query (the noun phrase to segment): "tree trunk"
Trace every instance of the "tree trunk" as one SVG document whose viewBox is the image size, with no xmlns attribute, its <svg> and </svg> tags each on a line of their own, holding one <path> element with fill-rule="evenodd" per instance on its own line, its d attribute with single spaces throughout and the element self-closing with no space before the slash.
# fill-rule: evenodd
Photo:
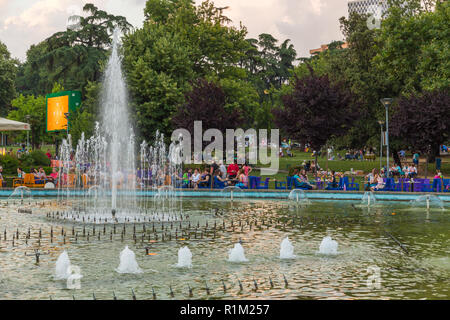
<svg viewBox="0 0 450 320">
<path fill-rule="evenodd" d="M 434 163 L 436 158 L 440 156 L 440 146 L 441 145 L 437 144 L 433 146 L 432 145 L 430 152 L 429 158 L 429 162 L 427 163 Z"/>
<path fill-rule="evenodd" d="M 427 179 L 428 171 L 428 167 L 429 159 L 430 157 L 428 153 L 426 156 L 425 171 L 425 179 Z"/>
<path fill-rule="evenodd" d="M 401 168 L 401 162 L 400 158 L 398 154 L 398 150 L 395 148 L 393 148 L 392 151 L 393 156 L 394 164 L 399 165 Z"/>
</svg>

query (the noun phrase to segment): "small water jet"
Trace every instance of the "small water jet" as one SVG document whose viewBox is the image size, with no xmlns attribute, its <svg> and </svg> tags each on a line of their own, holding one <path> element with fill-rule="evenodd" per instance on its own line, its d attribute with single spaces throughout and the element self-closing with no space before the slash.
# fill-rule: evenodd
<svg viewBox="0 0 450 320">
<path fill-rule="evenodd" d="M 294 201 L 298 204 L 309 204 L 310 202 L 304 190 L 300 189 L 293 189 L 289 194 L 288 199 L 292 201 Z"/>
<path fill-rule="evenodd" d="M 240 243 L 236 243 L 234 246 L 234 248 L 229 250 L 229 256 L 228 261 L 231 262 L 246 262 L 249 260 L 245 258 L 245 253 L 244 249 Z"/>
<path fill-rule="evenodd" d="M 241 192 L 242 190 L 242 189 L 236 186 L 228 186 L 221 190 L 223 197 L 228 197 L 229 195 L 230 201 L 233 201 L 234 197 L 234 193 L 237 192 Z"/>
<path fill-rule="evenodd" d="M 370 207 L 376 204 L 376 198 L 374 194 L 375 193 L 371 191 L 369 192 L 365 192 L 362 198 L 362 205 L 367 205 L 367 207 Z"/>
<path fill-rule="evenodd" d="M 294 248 L 292 244 L 289 240 L 287 236 L 282 242 L 281 244 L 280 253 L 280 259 L 292 259 L 296 258 L 296 257 L 293 252 L 294 252 Z"/>
<path fill-rule="evenodd" d="M 141 273 L 143 272 L 141 268 L 139 266 L 137 262 L 135 257 L 135 253 L 128 248 L 128 246 L 126 246 L 124 250 L 121 252 L 120 257 L 120 262 L 119 267 L 115 270 L 119 273 L 126 274 L 124 273 L 129 273 L 134 274 Z"/>
<path fill-rule="evenodd" d="M 411 206 L 414 208 L 421 208 L 425 207 L 428 210 L 437 209 L 444 210 L 444 203 L 438 196 L 429 194 L 424 195 L 420 196 L 416 199 L 411 201 Z"/>
<path fill-rule="evenodd" d="M 188 247 L 186 246 L 181 248 L 180 248 L 178 252 L 178 262 L 176 266 L 179 268 L 192 268 L 192 254 Z"/>
<path fill-rule="evenodd" d="M 25 199 L 26 200 L 31 201 L 32 197 L 31 191 L 28 187 L 24 186 L 18 186 L 20 187 L 16 187 L 12 193 L 8 198 L 8 200 L 11 199 L 15 199 L 20 198 L 21 202 L 21 204 L 23 204 Z"/>
<path fill-rule="evenodd" d="M 319 249 L 319 253 L 321 254 L 330 255 L 334 255 L 338 254 L 337 248 L 338 250 L 338 245 L 337 241 L 333 240 L 332 239 L 330 236 L 326 236 L 328 237 L 324 237 L 320 245 Z"/>
<path fill-rule="evenodd" d="M 70 274 L 70 265 L 71 265 L 69 257 L 66 251 L 64 249 L 63 253 L 61 253 L 56 262 L 55 269 L 55 276 L 54 276 L 56 280 L 63 280 L 69 278 Z"/>
</svg>

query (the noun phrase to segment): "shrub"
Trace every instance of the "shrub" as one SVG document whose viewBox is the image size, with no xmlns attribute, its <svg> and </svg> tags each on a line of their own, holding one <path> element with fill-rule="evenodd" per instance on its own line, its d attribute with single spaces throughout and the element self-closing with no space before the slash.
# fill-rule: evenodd
<svg viewBox="0 0 450 320">
<path fill-rule="evenodd" d="M 33 161 L 33 164 L 37 166 L 50 166 L 51 162 L 50 160 L 43 151 L 37 150 L 30 153 L 30 154 Z"/>
<path fill-rule="evenodd" d="M 43 151 L 37 150 L 27 154 L 21 156 L 20 161 L 21 165 L 25 167 L 29 167 L 50 166 L 51 162 Z"/>
<path fill-rule="evenodd" d="M 3 155 L 5 156 L 0 156 L 0 164 L 3 168 L 3 173 L 12 174 L 17 172 L 17 168 L 21 165 L 19 165 L 19 161 L 16 157 L 8 155 Z"/>
</svg>

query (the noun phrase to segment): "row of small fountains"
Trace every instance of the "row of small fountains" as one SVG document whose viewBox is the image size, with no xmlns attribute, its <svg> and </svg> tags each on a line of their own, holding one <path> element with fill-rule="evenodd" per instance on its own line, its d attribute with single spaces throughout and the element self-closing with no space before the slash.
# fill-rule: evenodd
<svg viewBox="0 0 450 320">
<path fill-rule="evenodd" d="M 161 223 L 160 228 L 156 227 L 154 221 L 150 227 L 143 223 L 141 233 L 141 243 L 147 240 L 164 241 L 168 241 L 182 239 L 191 239 L 191 233 L 194 233 L 194 239 L 198 238 L 202 239 L 212 234 L 212 238 L 216 238 L 216 231 L 226 231 L 228 227 L 233 233 L 238 227 L 242 233 L 247 226 L 251 230 L 263 230 L 264 226 L 270 227 L 276 225 L 281 225 L 282 229 L 292 228 L 305 226 L 310 224 L 317 225 L 327 224 L 342 225 L 348 225 L 352 223 L 364 224 L 361 219 L 344 219 L 335 217 L 331 218 L 319 218 L 315 217 L 311 218 L 306 217 L 294 218 L 291 220 L 273 219 L 269 218 L 265 221 L 264 217 L 259 225 L 257 221 L 251 221 L 250 219 L 244 220 L 239 219 L 237 224 L 232 219 L 227 227 L 223 219 L 221 226 L 217 224 L 217 221 L 210 227 L 207 221 L 203 227 L 201 227 L 199 221 L 194 228 L 189 220 L 186 228 L 186 216 L 180 215 L 180 221 L 176 222 L 170 222 L 170 227 L 168 222 Z M 101 234 L 106 235 L 106 225 L 103 225 L 103 230 L 97 230 L 94 224 L 91 231 L 86 231 L 86 226 L 83 226 L 81 235 L 76 231 L 74 226 L 72 226 L 72 237 L 76 243 L 79 236 L 85 237 L 87 241 L 96 236 L 99 241 L 101 240 Z M 111 242 L 117 232 L 118 224 L 111 224 L 110 237 Z M 136 225 L 133 225 L 133 239 L 137 244 L 138 240 Z M 121 240 L 124 241 L 127 229 L 125 224 L 123 224 L 121 234 Z M 67 237 L 67 233 L 63 226 L 61 232 L 62 239 L 65 244 Z M 19 229 L 13 235 L 12 242 L 14 247 L 15 241 L 19 240 Z M 25 237 L 26 245 L 31 238 L 31 231 L 29 228 Z M 61 215 L 57 212 L 55 213 L 48 213 L 47 217 L 56 218 Z M 42 238 L 42 230 L 39 228 L 38 237 L 38 244 L 39 246 Z M 50 232 L 50 242 L 53 243 L 54 232 L 52 226 Z M 5 228 L 4 233 L 4 241 L 7 241 L 7 233 Z M 172 237 L 172 231 L 175 226 L 175 233 Z M 159 229 L 163 233 L 158 237 Z M 150 231 L 147 238 L 147 230 Z M 152 232 L 154 235 L 152 240 Z"/>
<path fill-rule="evenodd" d="M 310 223 L 315 224 L 325 224 L 346 225 L 352 223 L 361 223 L 359 219 L 348 220 L 344 222 L 338 220 L 336 217 L 327 219 L 301 217 L 296 221 L 295 217 L 290 221 L 283 221 L 280 219 L 263 219 L 259 225 L 257 221 L 245 220 L 239 220 L 236 224 L 232 219 L 227 227 L 224 219 L 221 225 L 218 225 L 217 221 L 210 227 L 207 221 L 203 227 L 198 221 L 197 226 L 192 226 L 190 221 L 185 225 L 180 221 L 176 223 L 170 222 L 161 223 L 160 229 L 153 221 L 151 226 L 142 223 L 141 235 L 139 237 L 136 225 L 133 225 L 133 239 L 136 245 L 139 238 L 143 244 L 146 241 L 158 241 L 187 240 L 191 240 L 191 234 L 194 233 L 194 239 L 203 239 L 211 235 L 214 240 L 217 236 L 216 231 L 226 231 L 229 227 L 233 233 L 238 227 L 242 233 L 247 226 L 251 230 L 263 230 L 264 226 L 270 227 L 274 225 L 281 225 L 284 230 L 288 228 L 301 227 Z M 83 237 L 88 241 L 96 237 L 99 242 L 102 234 L 106 236 L 107 230 L 105 223 L 102 228 L 97 229 L 95 225 L 88 231 L 84 225 L 80 234 L 73 225 L 71 231 L 74 241 L 77 242 L 79 237 Z M 115 233 L 116 235 L 120 228 L 121 241 L 124 241 L 127 230 L 126 224 L 123 224 L 121 229 L 117 224 L 112 224 L 110 228 L 109 240 L 113 242 Z M 12 247 L 20 238 L 20 233 L 18 229 L 12 234 Z M 67 237 L 67 231 L 63 226 L 60 233 L 64 244 L 66 243 Z M 37 240 L 39 247 L 43 238 L 42 228 L 37 231 Z M 28 240 L 31 240 L 31 229 L 29 228 L 25 236 L 25 241 L 28 246 Z M 55 236 L 54 228 L 51 225 L 50 234 L 50 241 L 52 244 Z M 7 232 L 5 228 L 3 235 L 3 240 L 7 242 Z M 47 217 L 59 215 L 48 213 Z M 175 227 L 175 233 L 172 237 L 172 231 Z M 158 231 L 161 231 L 161 236 L 158 235 Z"/>
<path fill-rule="evenodd" d="M 231 288 L 226 285 L 222 278 L 222 287 L 220 291 L 225 295 Z M 212 289 L 208 285 L 207 281 L 205 279 L 205 285 L 204 289 L 207 296 L 211 295 Z M 257 292 L 260 288 L 260 284 L 258 284 L 257 280 L 253 279 L 253 287 L 252 291 Z M 242 294 L 244 291 L 244 287 L 240 279 L 237 279 L 239 288 L 238 294 Z M 273 279 L 269 276 L 269 290 L 274 289 L 275 285 Z M 194 295 L 194 289 L 188 285 L 188 295 L 191 299 Z M 283 275 L 284 288 L 287 289 L 289 288 L 289 284 L 287 279 L 285 275 Z M 175 294 L 173 291 L 172 286 L 169 286 L 169 294 L 171 298 L 175 298 Z M 131 296 L 132 300 L 138 300 L 138 299 L 133 289 L 131 289 Z M 153 286 L 152 288 L 152 296 L 153 300 L 157 300 L 157 295 Z M 118 300 L 118 298 L 113 290 L 112 296 L 113 300 Z M 97 300 L 95 293 L 92 293 L 93 300 Z M 73 300 L 77 300 L 75 296 L 76 295 L 72 295 Z M 52 295 L 48 299 L 53 300 Z M 219 290 L 216 291 L 219 292 Z"/>
<path fill-rule="evenodd" d="M 61 212 L 57 211 L 55 212 L 50 212 L 46 214 L 46 217 L 50 219 L 56 220 L 73 221 L 77 221 L 85 223 L 100 224 L 104 223 L 105 224 L 114 224 L 119 223 L 118 218 L 112 215 L 110 219 L 106 218 L 98 217 L 100 218 L 94 217 L 92 219 L 90 215 L 85 215 L 82 211 L 77 211 Z M 189 215 L 183 214 L 173 214 L 169 215 L 167 214 L 163 215 L 163 218 L 155 212 L 142 212 L 141 217 L 136 216 L 132 219 L 128 217 L 123 219 L 122 223 L 139 223 L 162 222 L 168 222 L 166 221 L 174 222 L 185 221 L 189 219 Z M 167 220 L 162 219 L 167 216 Z"/>
</svg>

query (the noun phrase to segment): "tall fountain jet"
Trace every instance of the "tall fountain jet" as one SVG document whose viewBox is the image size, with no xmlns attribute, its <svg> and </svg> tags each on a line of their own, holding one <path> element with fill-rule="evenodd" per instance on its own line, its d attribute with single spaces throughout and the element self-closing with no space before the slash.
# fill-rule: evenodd
<svg viewBox="0 0 450 320">
<path fill-rule="evenodd" d="M 101 99 L 102 105 L 102 120 L 101 125 L 103 130 L 109 141 L 109 156 L 111 179 L 111 208 L 113 215 L 116 211 L 117 207 L 117 188 L 119 183 L 126 178 L 126 173 L 135 173 L 134 154 L 134 135 L 129 121 L 128 106 L 128 98 L 127 89 L 121 66 L 121 59 L 119 55 L 119 38 L 120 30 L 116 27 L 113 34 L 112 52 L 108 62 L 104 77 L 103 88 Z M 128 186 L 132 189 L 135 186 Z"/>
<path fill-rule="evenodd" d="M 121 66 L 119 35 L 120 31 L 116 29 L 113 34 L 112 51 L 105 71 L 102 85 L 100 122 L 96 122 L 94 133 L 89 139 L 83 133 L 77 143 L 73 143 L 70 135 L 61 143 L 60 153 L 61 157 L 58 182 L 58 199 L 66 208 L 65 218 L 90 223 L 111 223 L 140 222 L 151 219 L 159 221 L 175 221 L 177 215 L 182 212 L 182 202 L 175 189 L 180 186 L 181 166 L 172 160 L 178 151 L 173 144 L 168 149 L 163 135 L 156 131 L 154 141 L 150 144 L 143 140 L 139 150 L 135 150 L 135 139 L 128 109 L 128 98 L 126 82 Z M 139 159 L 139 171 L 135 167 L 135 159 Z M 81 196 L 75 189 L 82 189 Z M 138 188 L 140 193 L 139 202 L 137 196 Z"/>
</svg>

